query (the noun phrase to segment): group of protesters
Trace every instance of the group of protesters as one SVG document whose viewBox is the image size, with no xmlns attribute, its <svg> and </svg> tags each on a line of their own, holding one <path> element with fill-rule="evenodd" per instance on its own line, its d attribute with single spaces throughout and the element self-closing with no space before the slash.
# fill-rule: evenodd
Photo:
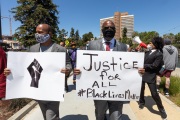
<svg viewBox="0 0 180 120">
<path fill-rule="evenodd" d="M 138 68 L 138 73 L 142 74 L 142 83 L 139 102 L 139 109 L 143 109 L 145 105 L 144 93 L 145 87 L 146 82 L 150 90 L 152 96 L 156 103 L 159 110 L 160 114 L 163 119 L 167 119 L 167 115 L 164 107 L 162 104 L 162 102 L 157 90 L 159 88 L 156 86 L 160 84 L 160 77 L 165 76 L 167 81 L 165 88 L 165 92 L 169 92 L 168 91 L 170 84 L 170 76 L 172 71 L 175 70 L 177 63 L 177 57 L 174 62 L 173 59 L 167 62 L 168 54 L 174 57 L 177 53 L 177 49 L 171 45 L 171 40 L 165 40 L 160 37 L 154 37 L 145 49 L 144 68 Z M 51 38 L 52 32 L 51 27 L 47 24 L 39 24 L 36 28 L 36 32 L 35 37 L 38 43 L 30 47 L 29 52 L 66 52 L 66 68 L 60 68 L 60 71 L 65 74 L 65 90 L 68 91 L 67 79 L 69 76 L 71 70 L 73 70 L 73 80 L 74 86 L 76 83 L 76 75 L 82 74 L 80 69 L 76 67 L 76 56 L 77 58 L 76 51 L 77 53 L 76 43 L 74 42 L 71 43 L 71 49 L 65 49 L 65 43 L 61 41 L 60 45 L 53 42 Z M 115 24 L 110 20 L 106 20 L 102 25 L 102 29 L 103 37 L 102 39 L 90 41 L 88 44 L 87 50 L 110 51 L 115 51 L 124 52 L 128 51 L 127 45 L 120 42 L 114 38 L 116 31 Z M 105 120 L 107 119 L 105 114 L 107 109 L 109 109 L 109 116 L 110 120 L 122 120 L 123 101 L 101 100 L 94 100 L 96 120 Z M 59 113 L 59 109 L 60 101 L 48 101 L 36 100 L 40 106 L 43 116 L 45 120 L 55 120 L 60 119 Z M 0 47 L 0 98 L 5 98 L 5 94 L 6 76 L 11 75 L 11 70 L 6 67 L 7 61 L 5 52 Z M 165 70 L 160 76 L 159 72 L 163 65 L 165 65 Z M 159 75 L 157 82 L 156 81 L 156 76 Z M 165 42 L 165 47 L 164 45 Z"/>
</svg>

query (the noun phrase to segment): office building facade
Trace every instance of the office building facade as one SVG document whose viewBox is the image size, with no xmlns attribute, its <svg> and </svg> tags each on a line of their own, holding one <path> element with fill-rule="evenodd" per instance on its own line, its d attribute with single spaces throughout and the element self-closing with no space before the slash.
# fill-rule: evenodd
<svg viewBox="0 0 180 120">
<path fill-rule="evenodd" d="M 100 19 L 100 37 L 104 36 L 102 34 L 102 30 L 101 32 L 102 25 L 104 22 L 104 21 L 108 20 L 112 20 L 114 23 L 116 27 L 116 31 L 115 38 L 117 39 L 122 38 L 123 29 L 126 27 L 127 29 L 127 34 L 126 34 L 128 38 L 132 38 L 132 35 L 134 31 L 134 15 L 128 15 L 128 12 L 120 13 L 121 12 L 116 12 L 115 11 L 114 16 Z"/>
</svg>

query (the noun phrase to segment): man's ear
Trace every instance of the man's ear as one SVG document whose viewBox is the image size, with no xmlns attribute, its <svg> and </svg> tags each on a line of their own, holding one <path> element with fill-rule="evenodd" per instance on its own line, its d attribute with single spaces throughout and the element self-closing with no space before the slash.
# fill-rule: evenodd
<svg viewBox="0 0 180 120">
<path fill-rule="evenodd" d="M 49 32 L 49 34 L 52 38 L 53 33 L 52 35 L 52 32 Z"/>
<path fill-rule="evenodd" d="M 101 30 L 103 34 L 104 29 L 102 28 Z"/>
</svg>

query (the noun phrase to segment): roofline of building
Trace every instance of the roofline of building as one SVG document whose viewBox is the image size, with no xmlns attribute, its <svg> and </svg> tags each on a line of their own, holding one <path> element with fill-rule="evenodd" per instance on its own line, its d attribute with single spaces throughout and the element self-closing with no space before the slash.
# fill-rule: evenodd
<svg viewBox="0 0 180 120">
<path fill-rule="evenodd" d="M 124 16 L 120 16 L 123 17 L 133 16 L 135 15 L 126 15 Z"/>
<path fill-rule="evenodd" d="M 103 18 L 99 20 L 104 20 L 112 18 L 115 18 L 113 17 L 109 17 L 107 18 Z"/>
</svg>

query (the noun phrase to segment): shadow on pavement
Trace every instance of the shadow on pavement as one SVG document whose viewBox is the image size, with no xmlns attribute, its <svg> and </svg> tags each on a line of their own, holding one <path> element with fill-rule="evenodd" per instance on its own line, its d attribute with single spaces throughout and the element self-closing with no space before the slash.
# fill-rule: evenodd
<svg viewBox="0 0 180 120">
<path fill-rule="evenodd" d="M 155 114 L 160 115 L 160 112 L 156 110 L 153 109 L 154 104 L 156 106 L 157 106 L 155 102 L 151 96 L 147 96 L 143 97 L 145 98 L 145 106 L 143 107 L 146 107 L 150 112 Z M 138 102 L 137 101 L 137 103 L 138 103 Z"/>
<path fill-rule="evenodd" d="M 152 113 L 160 115 L 160 112 L 156 110 L 153 109 L 153 106 L 156 105 L 157 106 L 155 102 L 151 96 L 146 96 L 145 99 L 146 103 L 145 101 L 145 107 Z"/>
<path fill-rule="evenodd" d="M 89 120 L 87 115 L 83 115 L 79 114 L 77 115 L 68 115 L 61 118 L 61 120 Z"/>
</svg>

